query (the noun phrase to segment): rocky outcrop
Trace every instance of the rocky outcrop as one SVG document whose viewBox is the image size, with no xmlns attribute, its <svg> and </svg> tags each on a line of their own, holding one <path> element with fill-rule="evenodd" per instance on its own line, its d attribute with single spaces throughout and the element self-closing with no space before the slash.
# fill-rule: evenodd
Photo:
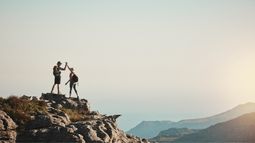
<svg viewBox="0 0 255 143">
<path fill-rule="evenodd" d="M 22 100 L 37 101 L 37 100 L 45 102 L 45 108 L 41 108 L 46 111 L 37 111 L 30 116 L 30 120 L 24 124 L 22 128 L 18 130 L 17 141 L 20 142 L 68 142 L 91 143 L 146 143 L 149 141 L 134 136 L 128 135 L 117 126 L 116 121 L 120 115 L 103 115 L 98 112 L 90 111 L 88 102 L 84 99 L 80 100 L 76 98 L 67 98 L 63 95 L 49 94 L 42 94 L 39 100 L 34 97 L 27 98 L 23 97 L 22 96 Z M 14 125 L 9 124 L 9 129 L 12 131 L 16 127 L 13 121 Z M 16 134 L 12 136 L 15 141 Z M 12 133 L 16 133 L 15 131 Z"/>
<path fill-rule="evenodd" d="M 17 127 L 13 120 L 3 111 L 0 110 L 0 142 L 3 143 L 14 143 L 16 139 L 16 132 L 15 130 Z"/>
<path fill-rule="evenodd" d="M 85 112 L 89 112 L 89 105 L 87 100 L 86 99 L 82 99 L 80 100 L 77 98 L 66 98 L 65 95 L 61 95 L 55 94 L 48 93 L 44 94 L 41 95 L 40 99 L 43 100 L 48 103 L 48 105 L 54 108 L 61 109 L 59 108 L 64 108 L 78 110 L 83 110 Z"/>
<path fill-rule="evenodd" d="M 76 128 L 77 129 L 74 133 L 81 134 L 86 142 L 91 143 L 137 143 L 148 142 L 144 140 L 142 140 L 139 138 L 130 136 L 125 134 L 122 130 L 118 129 L 116 122 L 113 120 L 112 116 L 107 116 L 100 119 L 101 120 L 96 120 L 82 121 L 71 123 L 70 126 L 72 126 Z"/>
<path fill-rule="evenodd" d="M 27 129 L 32 129 L 45 128 L 50 127 L 56 125 L 56 126 L 60 126 L 64 127 L 71 122 L 67 114 L 60 110 L 50 107 L 47 108 L 47 113 L 45 114 L 38 113 L 37 115 L 33 116 L 31 121 L 27 123 L 26 128 Z"/>
</svg>

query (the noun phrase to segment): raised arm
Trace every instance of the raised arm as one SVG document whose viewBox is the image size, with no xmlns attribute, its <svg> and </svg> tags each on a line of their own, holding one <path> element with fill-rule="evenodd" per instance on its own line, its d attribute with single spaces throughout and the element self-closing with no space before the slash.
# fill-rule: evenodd
<svg viewBox="0 0 255 143">
<path fill-rule="evenodd" d="M 68 64 L 67 67 L 69 70 L 70 72 L 71 70 L 69 66 Z"/>
<path fill-rule="evenodd" d="M 67 61 L 65 64 L 65 67 L 63 68 L 60 67 L 60 70 L 66 70 L 67 65 Z"/>
<path fill-rule="evenodd" d="M 68 65 L 67 66 L 70 72 L 74 74 L 74 73 Z"/>
</svg>

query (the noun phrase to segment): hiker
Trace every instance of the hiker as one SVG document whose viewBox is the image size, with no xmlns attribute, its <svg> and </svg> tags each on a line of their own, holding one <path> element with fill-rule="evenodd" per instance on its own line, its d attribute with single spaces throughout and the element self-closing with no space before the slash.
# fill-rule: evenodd
<svg viewBox="0 0 255 143">
<path fill-rule="evenodd" d="M 60 94 L 59 85 L 61 82 L 61 70 L 64 70 L 62 71 L 66 70 L 67 65 L 67 61 L 65 64 L 65 67 L 63 68 L 61 67 L 62 63 L 59 61 L 56 63 L 58 64 L 53 67 L 54 82 L 51 92 L 52 94 L 55 86 L 56 84 L 57 86 L 58 94 Z"/>
<path fill-rule="evenodd" d="M 69 82 L 70 91 L 69 89 L 69 97 L 71 97 L 72 92 L 72 88 L 73 88 L 76 94 L 78 99 L 79 99 L 78 93 L 76 87 L 76 86 L 78 82 L 78 76 L 74 73 L 74 69 L 69 67 L 70 66 L 67 66 L 70 71 L 69 78 L 69 79 L 65 84 L 66 86 Z"/>
</svg>

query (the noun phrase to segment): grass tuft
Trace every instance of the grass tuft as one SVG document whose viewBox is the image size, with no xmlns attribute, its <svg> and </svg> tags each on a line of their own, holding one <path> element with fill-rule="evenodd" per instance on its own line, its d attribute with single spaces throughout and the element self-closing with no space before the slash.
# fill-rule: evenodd
<svg viewBox="0 0 255 143">
<path fill-rule="evenodd" d="M 77 110 L 70 109 L 62 108 L 62 111 L 66 113 L 69 117 L 72 122 L 80 121 L 83 120 L 83 116 L 85 115 L 82 114 Z"/>
<path fill-rule="evenodd" d="M 2 110 L 6 112 L 14 121 L 19 127 L 20 128 L 22 128 L 25 124 L 26 123 L 31 120 L 31 116 L 34 115 L 39 112 L 42 113 L 46 113 L 46 103 L 42 101 L 38 101 L 28 100 L 22 99 L 15 96 L 11 96 L 6 99 L 0 97 L 0 110 Z"/>
</svg>

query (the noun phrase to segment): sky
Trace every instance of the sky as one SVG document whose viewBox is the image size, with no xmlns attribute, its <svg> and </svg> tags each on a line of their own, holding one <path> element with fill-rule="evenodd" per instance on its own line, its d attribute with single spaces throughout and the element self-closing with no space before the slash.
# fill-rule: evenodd
<svg viewBox="0 0 255 143">
<path fill-rule="evenodd" d="M 81 97 L 89 100 L 91 108 L 104 114 L 123 114 L 118 120 L 119 125 L 123 130 L 127 130 L 144 120 L 168 120 L 177 121 L 182 119 L 204 117 L 219 113 L 246 102 L 255 102 L 255 1 L 251 0 L 118 0 L 71 0 L 0 0 L 0 95 L 6 97 L 12 95 L 26 95 L 39 96 L 43 93 L 50 92 L 53 82 L 52 68 L 58 61 L 67 62 L 74 69 L 80 79 L 78 89 Z M 68 87 L 63 84 L 67 80 L 69 72 L 65 71 L 62 75 L 61 93 L 68 93 Z"/>
</svg>

